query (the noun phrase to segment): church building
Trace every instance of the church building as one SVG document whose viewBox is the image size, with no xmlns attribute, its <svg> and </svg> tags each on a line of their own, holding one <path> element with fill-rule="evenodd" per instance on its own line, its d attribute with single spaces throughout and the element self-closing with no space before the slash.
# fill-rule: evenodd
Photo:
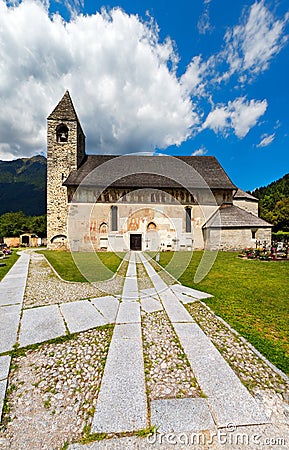
<svg viewBox="0 0 289 450">
<path fill-rule="evenodd" d="M 122 156 L 94 154 L 87 155 L 85 149 L 85 137 L 68 90 L 48 118 L 47 145 L 47 247 L 53 249 L 70 249 L 74 251 L 126 251 L 130 250 L 143 251 L 186 251 L 196 249 L 241 249 L 247 247 L 255 247 L 256 241 L 269 243 L 271 239 L 271 225 L 258 217 L 258 200 L 235 186 L 214 156 L 148 156 L 140 154 Z"/>
</svg>

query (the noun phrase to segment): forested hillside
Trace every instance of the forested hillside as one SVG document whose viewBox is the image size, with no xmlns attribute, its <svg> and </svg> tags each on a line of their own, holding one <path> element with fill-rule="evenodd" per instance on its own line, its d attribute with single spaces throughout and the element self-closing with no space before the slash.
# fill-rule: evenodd
<svg viewBox="0 0 289 450">
<path fill-rule="evenodd" d="M 251 192 L 252 195 L 260 199 L 259 205 L 261 217 L 274 225 L 273 231 L 289 231 L 289 174 L 287 174 L 280 179 L 272 183 L 265 187 L 258 188 Z"/>
<path fill-rule="evenodd" d="M 0 161 L 0 215 L 9 212 L 23 211 L 25 215 L 36 216 L 42 215 L 46 213 L 46 158 L 39 155 L 29 158 L 22 158 L 11 161 Z"/>
</svg>

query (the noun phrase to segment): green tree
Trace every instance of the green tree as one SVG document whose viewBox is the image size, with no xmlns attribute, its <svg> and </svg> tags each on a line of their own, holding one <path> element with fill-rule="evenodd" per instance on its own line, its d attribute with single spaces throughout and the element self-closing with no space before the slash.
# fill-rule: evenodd
<svg viewBox="0 0 289 450">
<path fill-rule="evenodd" d="M 47 215 L 42 215 L 40 216 L 29 217 L 28 220 L 28 227 L 30 232 L 35 234 L 40 237 L 45 237 L 47 233 L 46 216 Z"/>
<path fill-rule="evenodd" d="M 27 228 L 27 223 L 26 221 L 27 219 L 22 211 L 18 211 L 20 212 L 12 212 L 6 213 L 0 216 L 0 237 L 13 237 L 18 236 L 22 233 L 26 231 L 28 231 Z"/>
<path fill-rule="evenodd" d="M 6 213 L 0 216 L 0 237 L 13 237 L 18 236 L 23 233 L 27 232 L 35 234 L 40 237 L 46 237 L 46 215 L 28 217 L 24 215 L 22 211 L 19 212 L 12 212 Z"/>
<path fill-rule="evenodd" d="M 275 231 L 283 230 L 284 231 L 289 231 L 289 198 L 283 198 L 283 199 L 277 202 L 274 209 L 273 213 L 274 223 L 273 221 Z"/>
</svg>

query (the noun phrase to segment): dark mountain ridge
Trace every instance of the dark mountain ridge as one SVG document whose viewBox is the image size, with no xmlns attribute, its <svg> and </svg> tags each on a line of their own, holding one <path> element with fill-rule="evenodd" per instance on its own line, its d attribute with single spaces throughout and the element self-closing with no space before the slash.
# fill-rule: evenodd
<svg viewBox="0 0 289 450">
<path fill-rule="evenodd" d="M 28 158 L 21 158 L 11 161 L 0 161 L 0 213 L 23 211 L 25 215 L 35 216 L 41 215 L 46 213 L 46 157 L 39 155 Z"/>
</svg>

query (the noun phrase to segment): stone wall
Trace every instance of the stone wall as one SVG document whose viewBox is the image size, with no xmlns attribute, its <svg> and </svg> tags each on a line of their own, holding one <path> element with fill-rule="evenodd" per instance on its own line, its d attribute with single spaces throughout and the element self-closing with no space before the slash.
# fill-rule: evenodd
<svg viewBox="0 0 289 450">
<path fill-rule="evenodd" d="M 260 241 L 262 245 L 265 240 L 267 244 L 271 244 L 271 228 L 260 228 L 256 230 L 255 238 L 252 237 L 252 230 L 249 228 L 233 228 L 229 229 L 227 228 L 221 230 L 221 238 L 220 249 L 227 250 L 240 250 L 251 247 L 255 248 L 256 244 L 256 240 Z"/>
</svg>

